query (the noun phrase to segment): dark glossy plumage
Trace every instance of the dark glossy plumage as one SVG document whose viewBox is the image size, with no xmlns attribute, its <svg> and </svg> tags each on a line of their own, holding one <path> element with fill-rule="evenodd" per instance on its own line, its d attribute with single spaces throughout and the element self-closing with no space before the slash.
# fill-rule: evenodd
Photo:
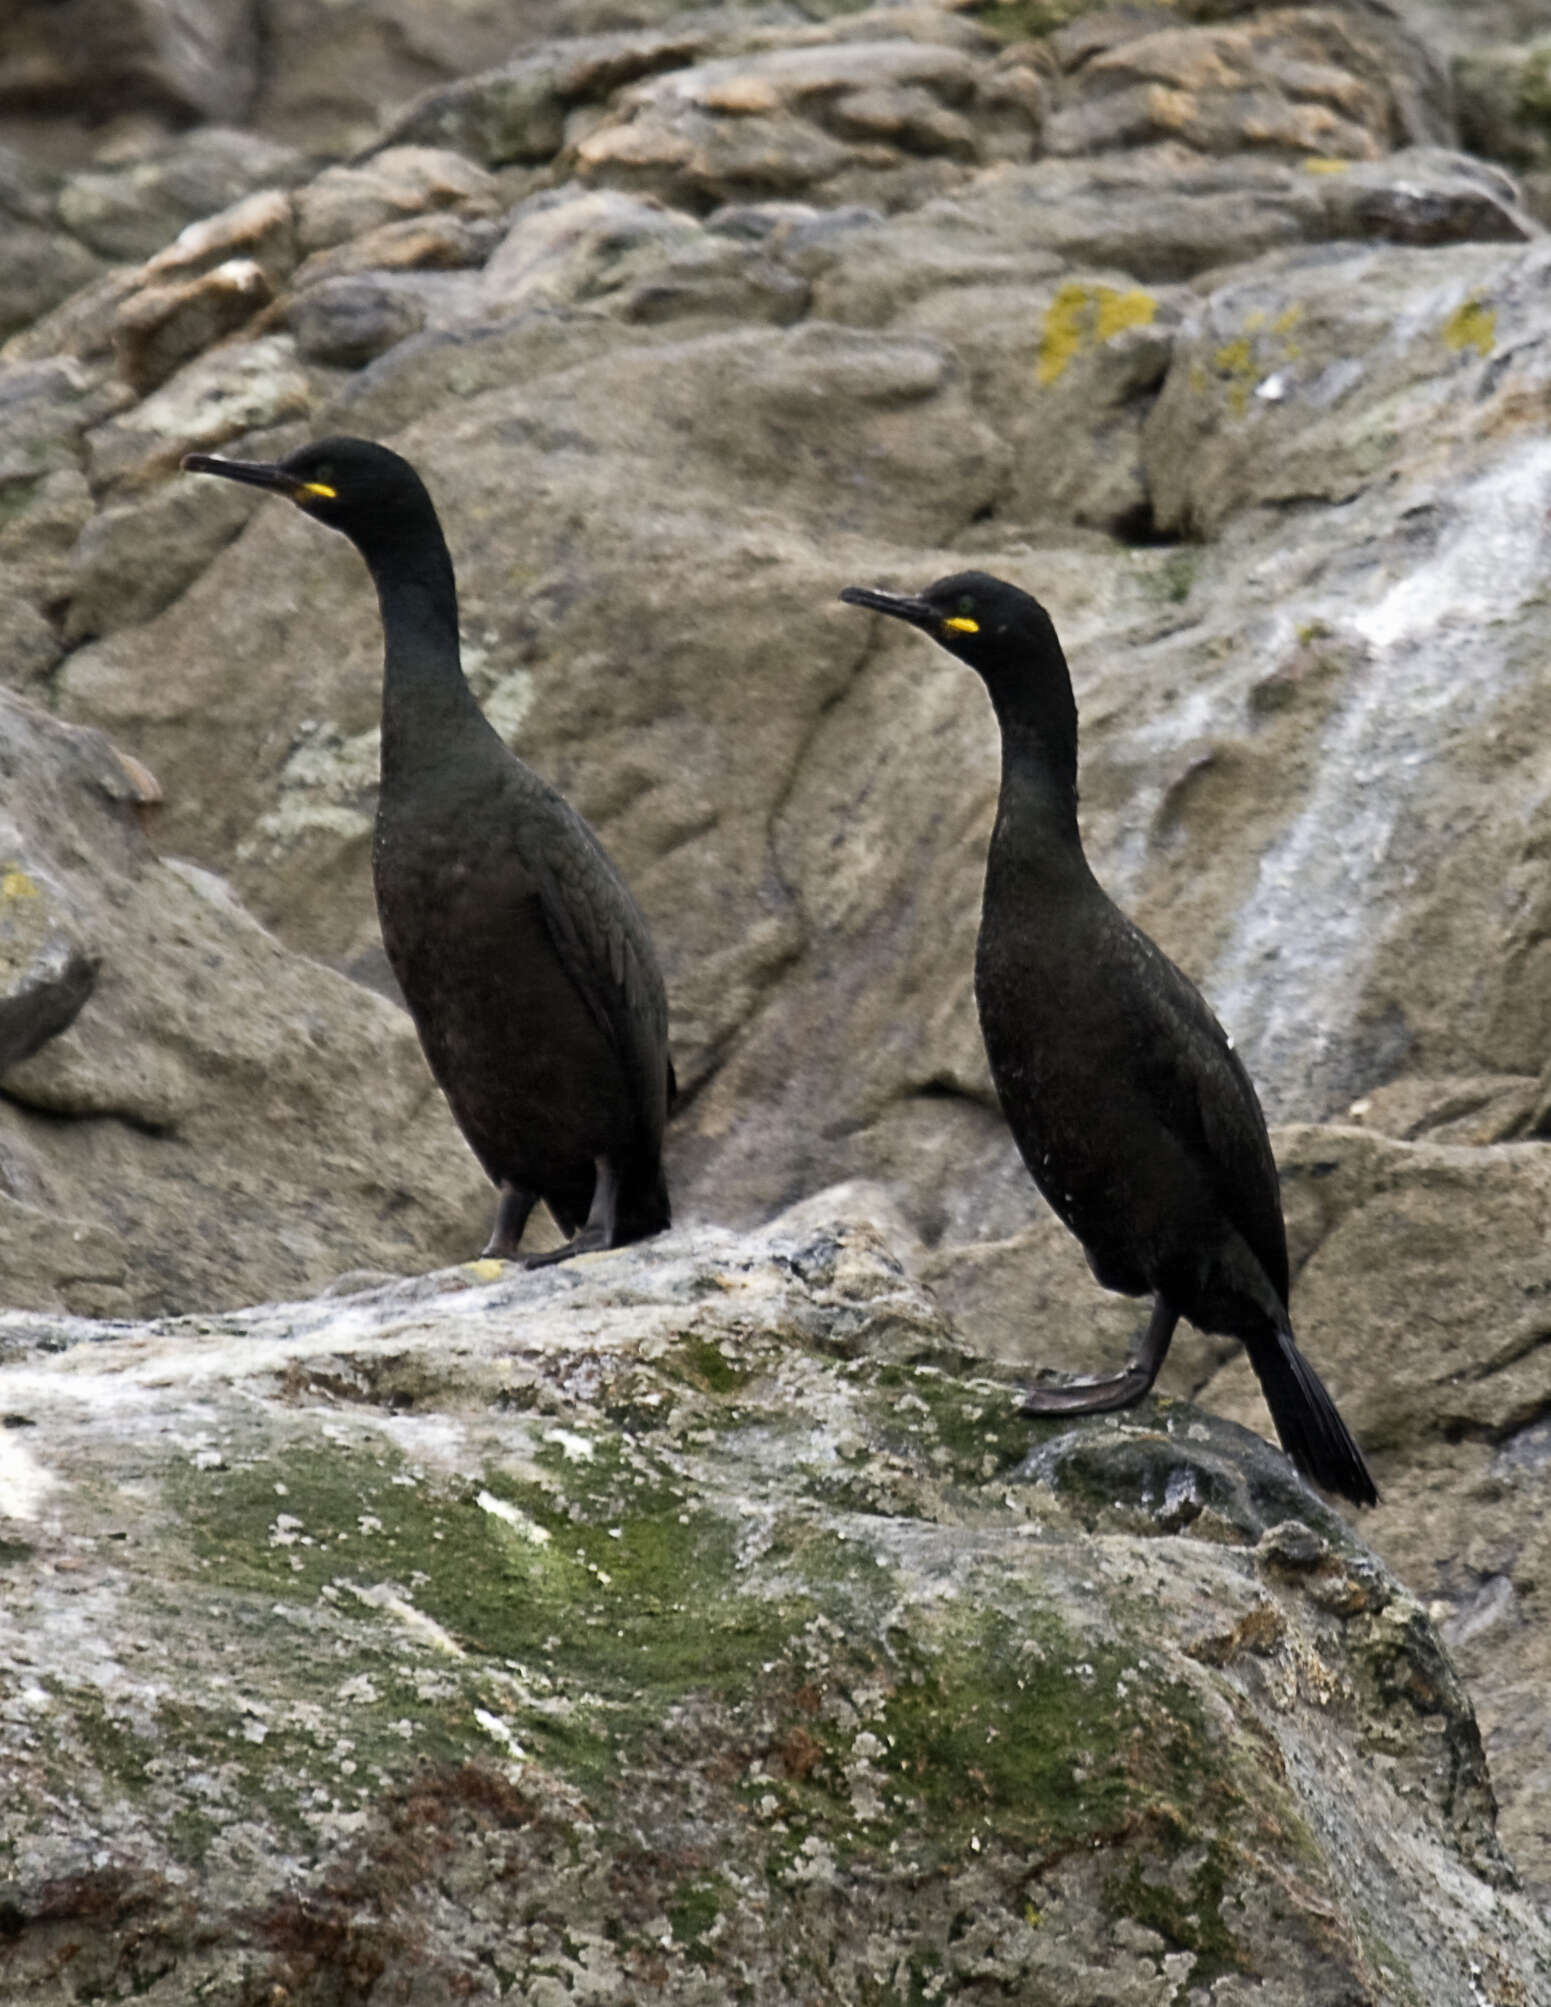
<svg viewBox="0 0 1551 2007">
<path fill-rule="evenodd" d="M 1082 1413 L 1131 1405 L 1153 1384 L 1179 1318 L 1244 1341 L 1286 1451 L 1308 1476 L 1360 1504 L 1378 1497 L 1362 1457 L 1318 1377 L 1295 1346 L 1288 1311 L 1288 1263 L 1276 1168 L 1262 1113 L 1245 1069 L 1197 988 L 1110 900 L 1087 867 L 1077 824 L 1077 716 L 1066 663 L 1048 614 L 1025 592 L 981 573 L 964 573 L 939 581 L 917 599 L 849 587 L 841 597 L 917 625 L 982 675 L 1002 733 L 1002 783 L 987 867 L 975 976 L 977 1003 L 994 1081 L 1020 1152 L 1043 1196 L 1082 1243 L 1097 1281 L 1118 1292 L 1154 1296 L 1152 1319 L 1133 1359 L 1120 1374 L 1031 1393 L 1028 1411 Z"/>
<path fill-rule="evenodd" d="M 184 467 L 273 488 L 357 545 L 378 589 L 385 644 L 381 782 L 372 867 L 384 943 L 434 1073 L 470 1145 L 501 1194 L 487 1254 L 513 1256 L 533 1203 L 542 1197 L 572 1242 L 556 1256 L 637 1240 L 670 1224 L 660 1145 L 673 1088 L 665 989 L 645 920 L 591 829 L 561 796 L 505 747 L 478 707 L 461 670 L 454 574 L 433 504 L 415 470 L 397 454 L 365 440 L 337 437 L 306 448 L 275 466 L 189 456 Z"/>
</svg>

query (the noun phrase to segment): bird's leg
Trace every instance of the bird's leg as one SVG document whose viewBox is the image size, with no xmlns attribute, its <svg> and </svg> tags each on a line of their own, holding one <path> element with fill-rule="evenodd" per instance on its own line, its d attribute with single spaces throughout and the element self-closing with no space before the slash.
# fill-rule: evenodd
<svg viewBox="0 0 1551 2007">
<path fill-rule="evenodd" d="M 614 1245 L 618 1192 L 618 1179 L 610 1160 L 600 1156 L 595 1161 L 595 1184 L 589 1213 L 581 1229 L 564 1246 L 528 1258 L 527 1267 L 534 1268 L 555 1264 L 581 1254 L 606 1250 Z"/>
<path fill-rule="evenodd" d="M 1072 1414 L 1107 1412 L 1132 1406 L 1149 1391 L 1162 1367 L 1180 1314 L 1160 1295 L 1155 1298 L 1150 1319 L 1125 1368 L 1117 1373 L 1074 1380 L 1066 1384 L 1036 1387 L 1027 1394 L 1019 1411 L 1026 1415 Z"/>
<path fill-rule="evenodd" d="M 482 1259 L 512 1260 L 516 1258 L 523 1232 L 537 1196 L 530 1190 L 503 1180 L 499 1186 L 498 1202 L 489 1240 L 482 1252 Z"/>
</svg>

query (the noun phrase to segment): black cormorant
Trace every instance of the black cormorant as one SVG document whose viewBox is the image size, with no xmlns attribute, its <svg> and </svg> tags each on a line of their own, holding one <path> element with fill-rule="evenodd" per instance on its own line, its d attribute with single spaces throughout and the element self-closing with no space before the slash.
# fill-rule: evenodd
<svg viewBox="0 0 1551 2007">
<path fill-rule="evenodd" d="M 939 580 L 917 598 L 851 586 L 840 597 L 918 626 L 981 675 L 995 708 L 1002 736 L 1002 783 L 988 857 L 975 969 L 975 991 L 991 1072 L 1014 1138 L 1039 1191 L 1081 1242 L 1096 1280 L 1109 1289 L 1153 1297 L 1151 1320 L 1122 1372 L 1030 1393 L 1025 1412 L 1078 1414 L 1124 1408 L 1142 1398 L 1157 1377 L 1179 1318 L 1244 1342 L 1286 1452 L 1309 1478 L 1361 1505 L 1378 1499 L 1363 1457 L 1320 1379 L 1295 1344 L 1288 1311 L 1289 1271 L 1276 1168 L 1262 1112 L 1245 1068 L 1199 991 L 1102 890 L 1084 858 L 1077 820 L 1077 714 L 1067 666 L 1049 614 L 1031 595 L 989 575 L 969 571 Z"/>
<path fill-rule="evenodd" d="M 474 1152 L 500 1193 L 487 1256 L 514 1257 L 531 1208 L 542 1197 L 569 1241 L 536 1263 L 624 1244 L 664 1230 L 671 1221 L 660 1147 L 673 1089 L 664 983 L 644 917 L 592 830 L 567 802 L 508 749 L 481 712 L 461 669 L 454 571 L 432 499 L 412 466 L 387 447 L 340 436 L 304 448 L 276 465 L 189 454 L 183 467 L 273 489 L 357 546 L 377 587 L 385 643 L 380 788 L 373 843 L 373 877 L 384 944 L 433 1072 Z"/>
</svg>

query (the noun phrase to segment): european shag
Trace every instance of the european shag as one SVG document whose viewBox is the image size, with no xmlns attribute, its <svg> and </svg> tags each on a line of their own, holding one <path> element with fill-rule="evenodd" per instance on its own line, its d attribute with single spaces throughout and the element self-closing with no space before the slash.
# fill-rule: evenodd
<svg viewBox="0 0 1551 2007">
<path fill-rule="evenodd" d="M 1096 1279 L 1110 1290 L 1153 1297 L 1151 1320 L 1122 1372 L 1032 1391 L 1024 1406 L 1029 1414 L 1078 1414 L 1126 1408 L 1142 1398 L 1157 1377 L 1179 1318 L 1244 1342 L 1286 1452 L 1307 1477 L 1360 1505 L 1378 1501 L 1371 1473 L 1325 1388 L 1295 1343 L 1288 1310 L 1289 1270 L 1277 1172 L 1262 1112 L 1244 1065 L 1197 988 L 1105 894 L 1086 862 L 1077 820 L 1077 713 L 1066 662 L 1049 614 L 1028 593 L 978 571 L 940 579 L 917 598 L 852 586 L 840 598 L 914 624 L 980 674 L 1002 731 L 1002 785 L 988 854 L 974 986 L 991 1072 L 1017 1146 L 1041 1194 L 1082 1244 Z"/>
<path fill-rule="evenodd" d="M 486 1256 L 514 1258 L 533 1203 L 543 1198 L 569 1242 L 529 1265 L 632 1242 L 668 1227 L 671 1213 L 660 1151 L 674 1084 L 668 1049 L 665 987 L 645 919 L 592 830 L 562 796 L 509 750 L 481 712 L 461 669 L 455 575 L 435 508 L 415 468 L 393 451 L 359 438 L 335 437 L 306 447 L 276 465 L 189 454 L 182 467 L 271 489 L 355 543 L 377 587 L 385 644 L 380 789 L 373 844 L 373 878 L 384 944 L 432 1070 L 470 1146 L 500 1193 Z"/>
</svg>

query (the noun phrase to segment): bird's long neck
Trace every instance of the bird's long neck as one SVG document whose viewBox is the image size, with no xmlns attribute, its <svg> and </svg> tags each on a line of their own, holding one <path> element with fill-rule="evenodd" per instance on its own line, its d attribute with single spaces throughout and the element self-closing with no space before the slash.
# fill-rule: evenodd
<svg viewBox="0 0 1551 2007">
<path fill-rule="evenodd" d="M 384 778 L 437 762 L 449 742 L 468 730 L 470 719 L 483 720 L 461 666 L 456 585 L 446 544 L 435 521 L 421 526 L 412 548 L 362 549 L 377 588 L 384 635 L 384 669 L 382 723 L 382 761 Z"/>
<path fill-rule="evenodd" d="M 1032 693 L 1027 686 L 1002 687 L 992 684 L 991 694 L 1002 733 L 1002 776 L 992 851 L 992 867 L 1041 876 L 1089 875 L 1081 844 L 1077 815 L 1077 720 L 1069 684 Z"/>
</svg>

